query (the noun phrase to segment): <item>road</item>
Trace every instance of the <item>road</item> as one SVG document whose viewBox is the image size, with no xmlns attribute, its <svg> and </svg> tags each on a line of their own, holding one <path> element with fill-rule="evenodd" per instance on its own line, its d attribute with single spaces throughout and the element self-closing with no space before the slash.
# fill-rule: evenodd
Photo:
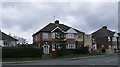
<svg viewBox="0 0 120 67">
<path fill-rule="evenodd" d="M 101 56 L 93 57 L 89 57 L 75 58 L 71 58 L 67 59 L 69 58 L 65 59 L 59 59 L 45 60 L 34 61 L 24 62 L 9 63 L 3 63 L 3 65 L 118 65 L 118 55 L 116 54 L 114 55 Z"/>
</svg>

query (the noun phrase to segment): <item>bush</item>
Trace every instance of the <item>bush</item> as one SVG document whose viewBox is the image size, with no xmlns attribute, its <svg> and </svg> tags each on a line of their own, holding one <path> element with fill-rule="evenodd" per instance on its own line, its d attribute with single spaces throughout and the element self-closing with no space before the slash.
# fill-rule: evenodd
<svg viewBox="0 0 120 67">
<path fill-rule="evenodd" d="M 78 49 L 65 49 L 57 50 L 58 57 L 59 56 L 61 56 L 73 54 L 85 54 L 89 53 L 88 48 L 89 47 L 82 47 Z"/>
<path fill-rule="evenodd" d="M 42 53 L 41 49 L 39 48 L 33 48 L 21 47 L 22 48 L 18 47 L 6 47 L 2 48 L 2 57 L 5 58 L 18 58 L 31 57 L 41 57 Z"/>
</svg>

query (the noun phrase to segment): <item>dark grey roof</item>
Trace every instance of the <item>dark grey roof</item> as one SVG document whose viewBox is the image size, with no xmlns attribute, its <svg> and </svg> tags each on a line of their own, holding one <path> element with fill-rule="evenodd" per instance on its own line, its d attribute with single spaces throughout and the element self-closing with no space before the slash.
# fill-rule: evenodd
<svg viewBox="0 0 120 67">
<path fill-rule="evenodd" d="M 2 35 L 2 40 L 7 40 L 12 41 L 16 41 L 18 40 L 14 38 L 2 32 L 1 31 Z"/>
<path fill-rule="evenodd" d="M 40 32 L 50 32 L 57 27 L 61 28 L 63 31 L 67 31 L 70 27 L 66 25 L 62 24 L 50 23 L 43 28 L 34 34 L 33 35 L 33 36 Z M 82 33 L 84 33 L 80 31 L 76 29 L 75 29 L 76 32 Z"/>
<path fill-rule="evenodd" d="M 96 37 L 94 38 L 99 37 L 107 37 L 105 36 L 109 37 L 107 36 L 112 37 L 113 37 L 113 36 L 115 32 L 112 31 L 106 28 L 108 27 L 105 26 L 100 29 L 92 33 L 93 37 Z"/>
</svg>

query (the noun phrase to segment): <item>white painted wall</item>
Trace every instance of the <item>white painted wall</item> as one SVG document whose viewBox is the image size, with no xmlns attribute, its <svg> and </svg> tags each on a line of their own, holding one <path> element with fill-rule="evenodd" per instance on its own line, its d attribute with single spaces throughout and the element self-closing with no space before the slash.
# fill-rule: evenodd
<svg viewBox="0 0 120 67">
<path fill-rule="evenodd" d="M 71 28 L 65 33 L 78 33 L 72 28 Z"/>
<path fill-rule="evenodd" d="M 0 45 L 3 46 L 4 46 L 3 43 L 4 45 L 4 41 L 2 40 L 0 40 Z"/>
</svg>

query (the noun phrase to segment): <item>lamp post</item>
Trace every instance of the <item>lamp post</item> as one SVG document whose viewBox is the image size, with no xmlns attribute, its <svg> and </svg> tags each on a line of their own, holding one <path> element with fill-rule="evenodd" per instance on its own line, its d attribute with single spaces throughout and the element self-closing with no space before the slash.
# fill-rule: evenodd
<svg viewBox="0 0 120 67">
<path fill-rule="evenodd" d="M 119 37 L 115 37 L 117 38 L 117 50 L 119 50 Z"/>
</svg>

